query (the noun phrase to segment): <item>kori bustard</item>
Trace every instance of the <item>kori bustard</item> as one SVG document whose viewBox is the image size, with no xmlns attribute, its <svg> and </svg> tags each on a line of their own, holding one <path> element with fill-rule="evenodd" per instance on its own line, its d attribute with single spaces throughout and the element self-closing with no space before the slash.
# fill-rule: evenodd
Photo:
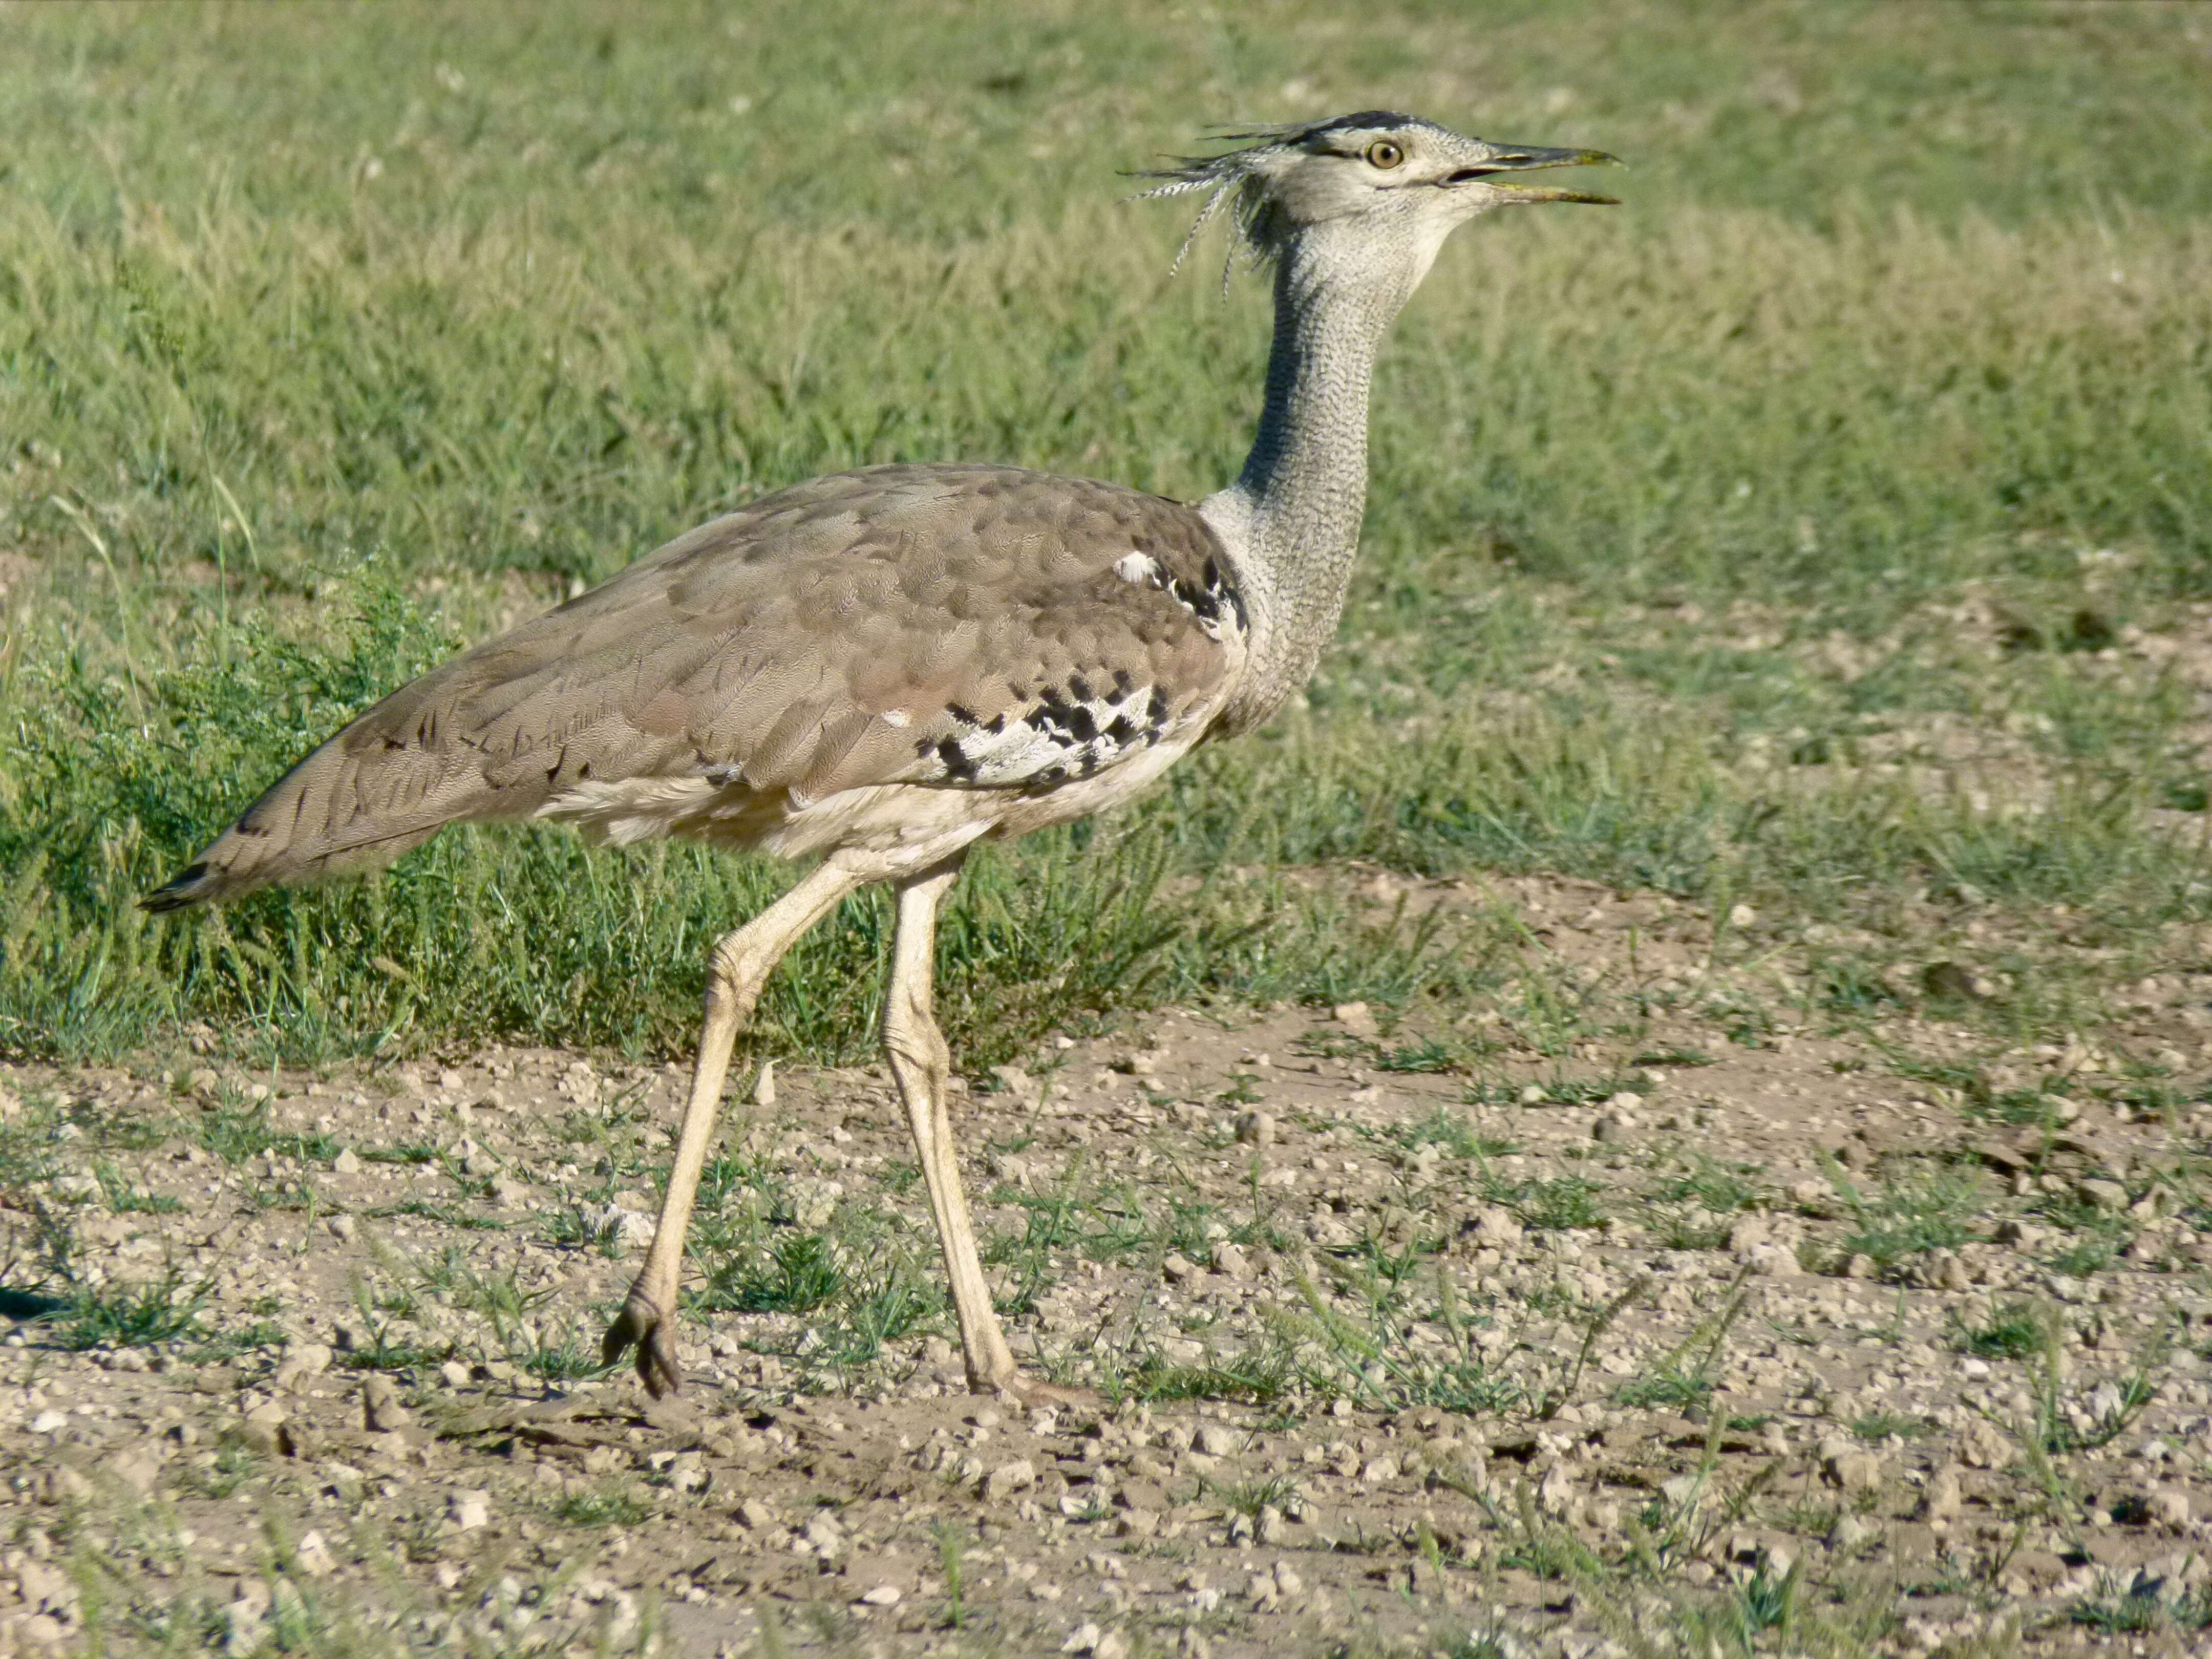
<svg viewBox="0 0 2212 1659">
<path fill-rule="evenodd" d="M 1370 372 L 1386 331 L 1455 228 L 1498 206 L 1610 198 L 1519 181 L 1512 174 L 1612 161 L 1600 152 L 1492 143 L 1395 112 L 1232 135 L 1233 149 L 1158 173 L 1149 195 L 1206 194 L 1192 234 L 1225 207 L 1236 250 L 1272 267 L 1276 317 L 1261 423 L 1236 482 L 1193 507 L 1114 484 L 988 465 L 882 465 L 798 484 L 690 532 L 598 587 L 398 689 L 302 760 L 145 905 L 164 910 L 384 864 L 456 821 L 530 817 L 574 822 L 617 844 L 676 834 L 817 862 L 790 890 L 712 950 L 696 1060 L 657 1232 L 604 1349 L 610 1364 L 633 1347 L 644 1386 L 656 1395 L 681 1388 L 675 1337 L 684 1240 L 736 1038 L 781 957 L 845 896 L 869 882 L 894 885 L 898 918 L 881 1038 L 911 1130 L 948 1270 L 970 1386 L 1041 1399 L 1066 1395 L 1016 1367 L 980 1265 L 947 1116 L 949 1053 L 931 1012 L 935 918 L 971 844 L 1092 814 L 1143 789 L 1200 741 L 1236 735 L 1267 720 L 1310 676 L 1340 614 L 1363 518 Z"/>
</svg>

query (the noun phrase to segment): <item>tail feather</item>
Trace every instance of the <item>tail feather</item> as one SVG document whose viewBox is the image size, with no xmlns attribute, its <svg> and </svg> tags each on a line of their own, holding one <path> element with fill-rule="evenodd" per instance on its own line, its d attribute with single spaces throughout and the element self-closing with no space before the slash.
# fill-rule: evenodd
<svg viewBox="0 0 2212 1659">
<path fill-rule="evenodd" d="M 301 762 L 186 866 L 139 901 L 143 908 L 156 913 L 234 899 L 266 886 L 298 884 L 361 873 L 381 867 L 434 837 L 447 823 L 463 818 L 496 815 L 483 809 L 498 805 L 481 783 L 469 789 L 465 777 L 449 777 L 447 787 L 418 793 L 416 779 L 393 775 L 419 770 L 424 754 L 395 755 L 380 766 L 376 757 L 349 757 L 340 750 L 350 728 Z M 364 785 L 379 795 L 416 794 L 416 800 L 395 811 L 364 811 Z"/>
<path fill-rule="evenodd" d="M 383 700 L 299 762 L 186 866 L 140 901 L 143 908 L 161 912 L 234 899 L 264 887 L 315 882 L 380 869 L 459 820 L 523 816 L 538 805 L 538 791 L 496 787 L 486 775 L 482 753 L 465 745 L 427 741 L 422 714 L 439 703 L 459 659 Z"/>
</svg>

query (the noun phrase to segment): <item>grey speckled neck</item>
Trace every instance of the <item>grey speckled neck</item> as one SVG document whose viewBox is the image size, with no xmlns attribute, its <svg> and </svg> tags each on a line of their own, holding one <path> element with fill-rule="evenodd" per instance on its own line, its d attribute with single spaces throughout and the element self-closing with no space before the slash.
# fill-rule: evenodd
<svg viewBox="0 0 2212 1659">
<path fill-rule="evenodd" d="M 1426 269 L 1424 249 L 1358 240 L 1324 229 L 1296 238 L 1281 253 L 1275 272 L 1275 321 L 1264 410 L 1254 445 L 1237 483 L 1202 503 L 1201 510 L 1225 540 L 1250 621 L 1248 667 L 1224 713 L 1231 730 L 1247 729 L 1268 719 L 1310 678 L 1339 620 L 1352 572 L 1364 511 L 1369 393 L 1374 360 L 1390 325 Z"/>
</svg>

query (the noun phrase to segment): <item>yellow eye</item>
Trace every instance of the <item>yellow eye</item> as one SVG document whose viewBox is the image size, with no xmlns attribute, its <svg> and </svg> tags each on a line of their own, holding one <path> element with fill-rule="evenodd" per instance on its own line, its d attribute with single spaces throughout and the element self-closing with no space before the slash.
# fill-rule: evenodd
<svg viewBox="0 0 2212 1659">
<path fill-rule="evenodd" d="M 1400 144 L 1387 139 L 1378 139 L 1370 144 L 1365 152 L 1365 158 L 1370 165 L 1381 170 L 1395 169 L 1403 162 L 1406 155 Z"/>
</svg>

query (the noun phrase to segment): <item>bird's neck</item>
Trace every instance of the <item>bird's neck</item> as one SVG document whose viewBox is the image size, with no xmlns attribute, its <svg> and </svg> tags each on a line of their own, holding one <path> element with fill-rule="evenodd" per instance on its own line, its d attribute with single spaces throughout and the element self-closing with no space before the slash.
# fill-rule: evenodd
<svg viewBox="0 0 2212 1659">
<path fill-rule="evenodd" d="M 1364 513 L 1369 393 L 1374 362 L 1388 328 L 1419 277 L 1377 283 L 1371 247 L 1363 252 L 1302 240 L 1285 248 L 1276 268 L 1274 330 L 1263 413 L 1253 446 L 1237 483 L 1203 503 L 1201 509 L 1223 536 L 1248 613 L 1247 667 L 1225 716 L 1240 730 L 1271 716 L 1310 676 L 1340 618 L 1352 572 Z"/>
</svg>

